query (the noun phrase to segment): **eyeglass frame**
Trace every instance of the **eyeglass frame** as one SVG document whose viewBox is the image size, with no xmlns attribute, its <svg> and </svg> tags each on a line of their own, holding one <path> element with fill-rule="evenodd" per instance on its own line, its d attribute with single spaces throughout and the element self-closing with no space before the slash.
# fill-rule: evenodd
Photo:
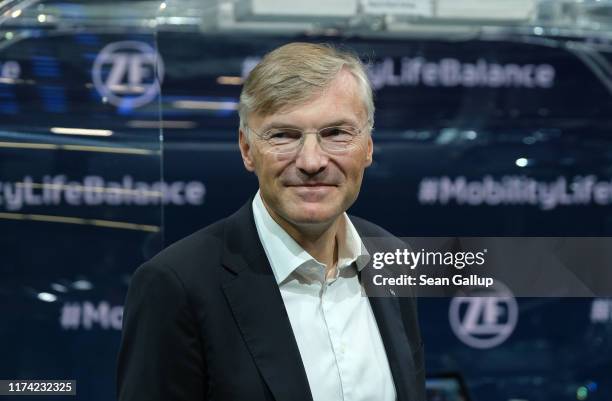
<svg viewBox="0 0 612 401">
<path fill-rule="evenodd" d="M 323 151 L 330 154 L 334 154 L 338 155 L 347 153 L 352 149 L 346 149 L 339 153 L 327 150 L 322 145 L 320 133 L 327 129 L 339 127 L 349 127 L 355 129 L 357 133 L 354 138 L 361 137 L 364 132 L 369 132 L 371 134 L 373 127 L 373 123 L 371 119 L 368 119 L 361 127 L 357 127 L 350 125 L 334 125 L 316 129 L 305 129 L 307 130 L 291 127 L 281 127 L 271 128 L 262 133 L 260 133 L 246 124 L 244 126 L 246 130 L 251 131 L 257 136 L 260 141 L 273 148 L 264 137 L 268 133 L 273 130 L 277 130 L 288 129 L 296 131 L 300 131 L 301 135 L 298 147 L 293 151 L 284 153 L 282 152 L 274 152 L 268 149 L 269 152 L 278 155 L 295 155 L 303 148 L 307 134 L 315 133 L 317 137 L 317 142 Z"/>
</svg>

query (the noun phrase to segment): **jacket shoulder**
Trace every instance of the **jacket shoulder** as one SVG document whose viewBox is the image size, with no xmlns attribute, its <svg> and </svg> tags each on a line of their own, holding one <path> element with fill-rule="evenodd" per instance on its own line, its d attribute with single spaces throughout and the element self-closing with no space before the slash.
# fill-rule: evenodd
<svg viewBox="0 0 612 401">
<path fill-rule="evenodd" d="M 132 279 L 145 276 L 152 276 L 164 271 L 176 277 L 188 291 L 196 283 L 208 282 L 207 280 L 201 281 L 204 276 L 209 277 L 211 282 L 220 270 L 221 262 L 224 246 L 224 228 L 226 219 L 222 219 L 187 236 L 166 247 L 153 257 L 137 268 Z"/>
<path fill-rule="evenodd" d="M 389 232 L 378 225 L 360 217 L 352 215 L 349 215 L 349 218 L 357 230 L 360 236 L 371 237 L 394 237 L 394 235 Z"/>
<path fill-rule="evenodd" d="M 219 256 L 223 248 L 224 228 L 226 219 L 222 219 L 191 234 L 173 243 L 162 250 L 148 262 L 154 264 L 158 263 L 170 266 L 187 262 L 199 260 L 200 261 L 214 259 Z"/>
<path fill-rule="evenodd" d="M 401 248 L 408 246 L 399 238 L 385 229 L 376 224 L 362 218 L 355 216 L 348 216 L 362 239 L 367 244 L 369 244 L 375 248 L 382 247 Z"/>
</svg>

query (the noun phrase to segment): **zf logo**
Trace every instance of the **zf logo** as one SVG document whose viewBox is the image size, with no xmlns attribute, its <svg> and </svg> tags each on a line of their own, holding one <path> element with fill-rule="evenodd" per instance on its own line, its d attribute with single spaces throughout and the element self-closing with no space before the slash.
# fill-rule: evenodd
<svg viewBox="0 0 612 401">
<path fill-rule="evenodd" d="M 504 342 L 514 331 L 518 318 L 518 306 L 514 297 L 508 288 L 497 282 L 493 290 L 482 296 L 468 297 L 456 297 L 452 299 L 449 311 L 449 318 L 452 329 L 459 339 L 471 347 L 485 349 L 494 347 Z"/>
<path fill-rule="evenodd" d="M 133 41 L 122 41 L 109 44 L 104 47 L 95 60 L 92 71 L 93 82 L 100 95 L 110 103 L 118 107 L 133 108 L 139 107 L 152 101 L 159 92 L 164 70 L 162 59 L 155 49 L 145 42 Z"/>
</svg>

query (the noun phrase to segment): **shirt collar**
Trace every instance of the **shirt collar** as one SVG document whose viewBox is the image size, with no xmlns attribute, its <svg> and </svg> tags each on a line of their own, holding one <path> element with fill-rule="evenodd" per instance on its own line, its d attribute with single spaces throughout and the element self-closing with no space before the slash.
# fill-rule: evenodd
<svg viewBox="0 0 612 401">
<path fill-rule="evenodd" d="M 270 215 L 264 204 L 259 190 L 253 200 L 252 205 L 254 218 L 257 231 L 278 284 L 282 283 L 294 270 L 307 263 L 315 263 L 324 268 L 325 266 L 317 261 L 294 240 Z M 357 231 L 345 212 L 343 212 L 341 226 L 337 236 L 338 246 L 338 268 L 342 269 L 354 263 L 359 271 L 368 263 L 369 255 Z"/>
</svg>

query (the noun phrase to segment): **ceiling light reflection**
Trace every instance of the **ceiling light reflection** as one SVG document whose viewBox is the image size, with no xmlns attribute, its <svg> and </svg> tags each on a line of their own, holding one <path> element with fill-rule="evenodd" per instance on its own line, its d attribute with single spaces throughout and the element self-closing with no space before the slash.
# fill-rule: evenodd
<svg viewBox="0 0 612 401">
<path fill-rule="evenodd" d="M 217 83 L 225 85 L 242 85 L 244 81 L 242 77 L 238 76 L 219 76 L 217 79 Z"/>
<path fill-rule="evenodd" d="M 50 286 L 54 291 L 62 293 L 66 293 L 68 291 L 67 287 L 61 284 L 57 283 L 51 283 Z"/>
<path fill-rule="evenodd" d="M 517 158 L 515 162 L 516 166 L 521 167 L 525 167 L 529 164 L 529 160 L 525 158 Z"/>
<path fill-rule="evenodd" d="M 95 219 L 87 219 L 75 217 L 50 215 L 12 213 L 0 212 L 0 219 L 17 220 L 26 220 L 46 222 L 71 224 L 96 226 L 108 228 L 113 228 L 131 230 L 150 232 L 156 233 L 160 231 L 160 226 L 139 224 L 125 222 Z"/>
<path fill-rule="evenodd" d="M 135 148 L 113 147 L 92 146 L 86 145 L 63 145 L 40 143 L 14 142 L 0 142 L 0 148 L 31 149 L 54 150 L 82 151 L 93 152 L 127 154 L 142 155 L 157 155 L 161 152 L 158 150 L 152 150 Z"/>
<path fill-rule="evenodd" d="M 37 298 L 42 301 L 47 302 L 53 302 L 57 300 L 57 296 L 53 294 L 46 292 L 41 292 L 37 294 Z"/>
<path fill-rule="evenodd" d="M 52 127 L 50 130 L 51 132 L 56 134 L 73 135 L 98 136 L 102 136 L 107 137 L 112 135 L 113 131 L 109 130 L 97 129 L 71 128 L 61 127 Z"/>
<path fill-rule="evenodd" d="M 197 123 L 193 121 L 167 120 L 160 121 L 158 120 L 131 120 L 126 123 L 126 125 L 131 128 L 142 128 L 157 129 L 161 128 L 184 129 L 189 129 L 197 127 Z"/>
<path fill-rule="evenodd" d="M 86 290 L 90 290 L 93 288 L 93 284 L 90 282 L 86 280 L 82 279 L 78 280 L 77 280 L 72 283 L 72 287 L 75 289 L 84 291 Z"/>
<path fill-rule="evenodd" d="M 238 110 L 238 103 L 234 101 L 205 101 L 183 100 L 179 100 L 172 103 L 173 107 L 181 109 L 200 110 Z"/>
</svg>

